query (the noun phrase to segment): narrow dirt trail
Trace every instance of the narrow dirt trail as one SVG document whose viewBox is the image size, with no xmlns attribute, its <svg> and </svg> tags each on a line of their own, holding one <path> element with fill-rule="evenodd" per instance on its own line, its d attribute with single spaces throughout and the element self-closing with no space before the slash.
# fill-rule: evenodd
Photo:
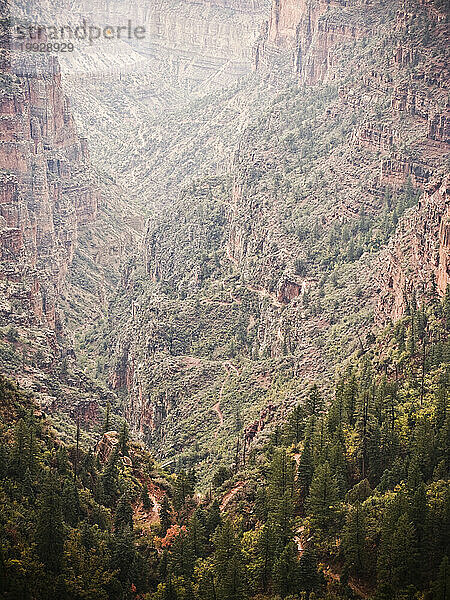
<svg viewBox="0 0 450 600">
<path fill-rule="evenodd" d="M 255 293 L 262 299 L 267 299 L 275 306 L 282 309 L 285 305 L 278 300 L 275 296 L 263 288 L 255 286 L 247 285 L 246 288 Z"/>
<path fill-rule="evenodd" d="M 241 480 L 236 483 L 234 487 L 225 494 L 222 500 L 220 508 L 223 511 L 230 502 L 238 492 L 242 489 L 245 484 L 245 482 Z"/>
<path fill-rule="evenodd" d="M 139 502 L 134 511 L 134 517 L 136 522 L 140 528 L 144 531 L 149 532 L 152 526 L 158 522 L 159 518 L 159 514 L 161 506 L 160 504 L 160 500 L 156 494 L 149 491 L 149 496 L 152 503 L 151 509 L 147 511 L 143 508 L 142 502 Z"/>
</svg>

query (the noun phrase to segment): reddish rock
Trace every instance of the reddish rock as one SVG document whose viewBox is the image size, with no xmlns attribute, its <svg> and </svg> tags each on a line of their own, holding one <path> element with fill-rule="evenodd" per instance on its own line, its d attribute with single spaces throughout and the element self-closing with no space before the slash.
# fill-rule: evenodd
<svg viewBox="0 0 450 600">
<path fill-rule="evenodd" d="M 267 424 L 272 421 L 275 415 L 276 411 L 276 407 L 272 404 L 268 404 L 260 413 L 259 418 L 250 425 L 246 427 L 244 433 L 245 439 L 247 444 L 251 443 L 254 438 L 258 432 L 262 431 Z"/>
<path fill-rule="evenodd" d="M 410 176 L 413 186 L 422 187 L 430 181 L 434 173 L 433 168 L 427 165 L 411 161 L 398 153 L 395 153 L 390 156 L 381 159 L 380 166 L 380 173 L 379 180 L 381 184 L 402 185 Z"/>
<path fill-rule="evenodd" d="M 336 23 L 327 17 L 328 11 L 337 6 L 346 5 L 345 1 L 321 0 L 312 4 L 304 0 L 274 0 L 270 19 L 256 50 L 255 59 L 257 68 L 270 62 L 272 58 L 281 52 L 286 51 L 291 52 L 294 69 L 302 83 L 313 84 L 323 80 L 333 63 L 333 54 L 332 49 L 338 44 L 345 41 L 358 39 L 370 31 L 350 23 Z"/>
<path fill-rule="evenodd" d="M 99 459 L 102 463 L 107 461 L 110 455 L 113 450 L 117 445 L 119 441 L 119 436 L 118 432 L 114 431 L 110 431 L 103 434 L 102 438 L 100 439 L 95 448 L 95 454 Z"/>
<path fill-rule="evenodd" d="M 295 282 L 289 281 L 284 281 L 280 286 L 277 297 L 278 301 L 287 304 L 293 299 L 299 296 L 302 288 L 301 284 Z"/>
<path fill-rule="evenodd" d="M 419 300 L 422 294 L 430 290 L 433 274 L 436 280 L 438 293 L 442 296 L 450 282 L 450 201 L 448 193 L 449 176 L 435 179 L 425 187 L 425 191 L 417 207 L 410 212 L 401 222 L 397 232 L 386 250 L 382 253 L 378 281 L 380 289 L 380 294 L 376 312 L 378 321 L 383 322 L 390 318 L 395 320 L 403 315 L 405 308 L 405 293 L 410 294 L 414 289 Z"/>
<path fill-rule="evenodd" d="M 57 321 L 56 312 L 57 297 L 61 291 L 77 242 L 79 228 L 95 220 L 99 193 L 90 171 L 89 158 L 85 140 L 79 138 L 67 99 L 62 90 L 60 69 L 56 58 L 42 56 L 34 62 L 28 58 L 24 74 L 16 76 L 5 69 L 5 77 L 11 76 L 11 85 L 4 86 L 0 93 L 0 169 L 5 171 L 0 180 L 0 277 L 10 282 L 21 282 L 26 290 L 22 299 L 30 322 L 39 322 L 55 330 Z"/>
<path fill-rule="evenodd" d="M 96 422 L 98 418 L 99 414 L 99 409 L 98 402 L 95 398 L 91 400 L 82 400 L 78 402 L 76 406 L 71 411 L 71 416 L 75 419 L 80 419 L 80 421 L 86 425 L 92 424 Z"/>
<path fill-rule="evenodd" d="M 447 145 L 450 144 L 450 118 L 446 115 L 441 114 L 437 113 L 429 120 L 428 127 L 428 138 L 438 141 L 442 142 Z"/>
<path fill-rule="evenodd" d="M 392 130 L 392 128 L 388 126 L 380 127 L 369 123 L 364 126 L 358 128 L 353 135 L 353 141 L 356 146 L 365 147 L 378 151 L 389 151 L 392 147 L 396 138 L 396 132 Z"/>
</svg>

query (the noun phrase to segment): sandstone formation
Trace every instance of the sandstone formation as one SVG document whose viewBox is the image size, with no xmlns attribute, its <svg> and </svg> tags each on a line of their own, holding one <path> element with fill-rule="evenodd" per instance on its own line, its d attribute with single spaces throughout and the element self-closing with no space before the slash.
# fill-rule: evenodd
<svg viewBox="0 0 450 600">
<path fill-rule="evenodd" d="M 69 102 L 62 89 L 60 68 L 55 58 L 43 56 L 28 64 L 24 76 L 17 76 L 6 66 L 2 76 L 0 94 L 0 171 L 2 189 L 0 211 L 0 274 L 2 291 L 6 300 L 1 316 L 2 322 L 39 323 L 56 332 L 58 327 L 57 300 L 65 281 L 66 275 L 73 258 L 80 228 L 93 222 L 96 217 L 99 195 L 91 168 L 85 140 L 79 137 L 70 110 Z M 20 298 L 22 310 L 19 315 L 11 306 Z M 2 48 L 3 60 L 7 62 L 8 48 Z"/>
<path fill-rule="evenodd" d="M 247 424 L 245 442 L 253 444 L 271 426 L 264 407 L 292 402 L 290 395 L 282 399 L 262 388 L 253 376 L 257 365 L 264 364 L 266 372 L 286 367 L 300 388 L 303 382 L 314 378 L 326 386 L 330 376 L 330 365 L 355 351 L 364 351 L 375 307 L 379 321 L 400 316 L 404 288 L 417 287 L 418 297 L 430 284 L 434 271 L 439 296 L 444 293 L 448 278 L 448 227 L 446 182 L 442 175 L 448 150 L 448 104 L 445 69 L 439 49 L 444 47 L 445 30 L 441 18 L 432 16 L 431 42 L 418 53 L 409 40 L 411 28 L 420 28 L 427 4 L 406 15 L 392 6 L 389 17 L 377 5 L 361 3 L 307 3 L 273 0 L 271 15 L 255 49 L 256 74 L 282 90 L 243 131 L 226 168 L 226 176 L 203 179 L 185 187 L 159 219 L 150 219 L 145 239 L 145 269 L 152 288 L 134 298 L 133 311 L 120 341 L 112 381 L 128 392 L 128 417 L 144 439 L 151 440 L 167 458 L 198 441 L 193 432 L 198 432 L 201 448 L 209 441 L 201 426 L 209 403 L 210 416 L 222 413 L 225 425 L 216 432 L 218 441 L 231 432 L 236 407 L 227 387 L 242 391 L 239 409 Z M 254 386 L 252 394 L 240 387 L 238 372 L 224 376 L 223 363 L 234 357 Z M 408 270 L 417 274 L 417 286 L 408 283 Z M 400 223 L 399 230 L 386 251 L 382 249 Z M 338 358 L 337 348 L 347 348 Z M 420 208 L 412 208 L 420 197 Z"/>
<path fill-rule="evenodd" d="M 284 411 L 304 398 L 311 380 L 329 387 L 334 368 L 354 352 L 366 352 L 375 307 L 379 324 L 404 312 L 404 293 L 429 293 L 444 294 L 449 279 L 449 214 L 445 156 L 449 152 L 448 72 L 443 54 L 446 23 L 432 3 L 390 5 L 388 15 L 379 3 L 273 0 L 271 14 L 264 14 L 264 3 L 232 0 L 176 1 L 138 5 L 122 1 L 81 5 L 80 16 L 119 23 L 125 14 L 149 28 L 145 44 L 127 46 L 127 70 L 102 47 L 91 64 L 112 67 L 105 77 L 84 77 L 85 85 L 72 89 L 76 111 L 89 134 L 103 199 L 99 202 L 85 141 L 77 134 L 56 61 L 50 57 L 19 78 L 7 70 L 1 81 L 1 247 L 2 324 L 41 325 L 57 350 L 63 318 L 86 374 L 109 386 L 135 433 L 166 460 L 202 465 L 205 473 L 224 459 L 234 459 L 231 438 L 252 446 L 283 418 Z M 85 421 L 100 421 L 99 389 L 93 399 L 88 393 L 71 413 Z M 76 79 L 92 57 L 75 56 L 64 77 L 67 83 Z M 65 393 L 38 383 L 47 392 L 47 407 L 54 410 Z M 235 81 L 250 68 L 250 50 L 257 30 L 261 33 L 253 52 L 257 72 Z M 105 435 L 97 451 L 104 458 L 110 452 L 116 437 Z M 48 374 L 54 363 L 46 355 L 41 360 Z M 56 18 L 65 18 L 68 8 L 61 4 Z M 430 19 L 429 31 L 423 31 L 424 15 Z M 142 240 L 140 233 L 145 215 L 147 222 Z M 424 38 L 419 48 L 411 40 Z M 77 357 L 65 348 L 71 362 Z"/>
<path fill-rule="evenodd" d="M 63 71 L 70 77 L 114 78 L 138 72 L 145 78 L 145 72 L 151 70 L 156 77 L 171 77 L 193 88 L 205 86 L 212 90 L 219 84 L 229 83 L 251 69 L 253 45 L 258 34 L 260 24 L 268 11 L 268 2 L 264 0 L 167 0 L 163 2 L 156 0 L 144 3 L 116 0 L 110 2 L 81 0 L 76 6 L 61 0 L 54 0 L 44 5 L 38 0 L 30 0 L 25 11 L 19 1 L 13 3 L 15 15 L 27 19 L 31 13 L 43 23 L 56 23 L 74 28 L 85 22 L 87 27 L 127 27 L 130 22 L 134 31 L 135 26 L 143 29 L 137 40 L 133 34 L 129 40 L 127 28 L 119 39 L 105 40 L 102 36 L 92 44 L 74 40 L 75 52 L 61 55 Z"/>
<path fill-rule="evenodd" d="M 344 0 L 337 1 L 318 0 L 312 3 L 301 0 L 274 0 L 269 22 L 256 51 L 257 68 L 265 64 L 270 64 L 271 57 L 280 52 L 286 52 L 290 54 L 294 72 L 301 83 L 313 84 L 323 80 L 334 63 L 333 49 L 337 44 L 357 40 L 370 33 L 370 28 L 366 24 L 362 14 L 358 14 L 358 6 L 346 9 L 348 3 Z M 370 12 L 370 6 L 364 5 L 366 12 Z"/>
<path fill-rule="evenodd" d="M 425 191 L 418 204 L 402 222 L 386 251 L 382 253 L 380 270 L 377 278 L 381 291 L 377 309 L 378 316 L 382 321 L 388 317 L 396 320 L 404 314 L 407 298 L 414 291 L 419 299 L 424 292 L 432 293 L 435 285 L 435 293 L 443 296 L 450 282 L 450 199 L 448 191 L 449 179 L 448 175 L 444 177 L 437 177 L 425 187 Z"/>
</svg>

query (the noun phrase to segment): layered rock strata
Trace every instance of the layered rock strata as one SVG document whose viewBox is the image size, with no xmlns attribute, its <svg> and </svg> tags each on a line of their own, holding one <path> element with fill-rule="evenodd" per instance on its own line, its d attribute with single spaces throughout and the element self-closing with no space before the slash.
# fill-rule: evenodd
<svg viewBox="0 0 450 600">
<path fill-rule="evenodd" d="M 426 185 L 424 193 L 419 203 L 402 221 L 394 237 L 380 258 L 380 268 L 378 278 L 380 289 L 380 297 L 377 307 L 378 320 L 383 321 L 388 317 L 395 320 L 401 317 L 405 311 L 407 299 L 414 291 L 419 299 L 424 293 L 436 293 L 443 296 L 450 282 L 450 213 L 449 176 L 435 177 L 433 181 Z"/>
<path fill-rule="evenodd" d="M 62 91 L 60 67 L 53 56 L 22 56 L 27 63 L 23 76 L 14 75 L 9 65 L 10 52 L 7 38 L 3 37 L 0 100 L 0 280 L 3 298 L 0 314 L 0 322 L 40 323 L 54 331 L 58 329 L 57 300 L 73 257 L 80 228 L 92 222 L 96 217 L 99 195 L 90 164 L 86 141 L 78 136 L 68 100 Z"/>
</svg>

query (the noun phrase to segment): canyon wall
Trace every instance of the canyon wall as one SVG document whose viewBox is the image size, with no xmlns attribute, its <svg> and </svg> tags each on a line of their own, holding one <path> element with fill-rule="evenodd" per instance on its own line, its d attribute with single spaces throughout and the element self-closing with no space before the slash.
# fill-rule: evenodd
<svg viewBox="0 0 450 600">
<path fill-rule="evenodd" d="M 436 294 L 443 295 L 448 279 L 448 210 L 445 172 L 448 153 L 448 72 L 443 57 L 446 46 L 445 22 L 423 3 L 406 14 L 401 3 L 335 3 L 274 0 L 270 17 L 256 46 L 256 84 L 269 100 L 243 127 L 230 158 L 228 175 L 185 185 L 162 219 L 148 227 L 145 242 L 146 291 L 140 294 L 133 272 L 127 280 L 134 297 L 114 356 L 112 384 L 127 391 L 129 421 L 166 459 L 198 444 L 213 463 L 215 450 L 233 430 L 235 409 L 247 425 L 247 439 L 263 434 L 266 426 L 262 411 L 273 402 L 287 407 L 292 399 L 263 394 L 284 367 L 299 386 L 297 402 L 311 380 L 327 387 L 335 367 L 369 346 L 376 312 L 378 324 L 401 315 L 404 288 L 422 293 L 436 275 Z M 227 114 L 227 97 L 210 102 L 213 114 Z M 212 423 L 222 414 L 225 425 L 214 432 Z M 233 376 L 235 397 L 225 394 Z M 411 47 L 411 38 L 416 39 L 421 51 Z M 128 310 L 123 301 L 118 315 Z M 241 368 L 246 379 L 239 383 Z"/>
<path fill-rule="evenodd" d="M 82 0 L 75 6 L 63 0 L 52 0 L 46 5 L 37 0 L 31 0 L 25 4 L 22 0 L 16 0 L 13 4 L 15 14 L 26 19 L 33 15 L 34 20 L 46 24 L 70 25 L 74 28 L 86 21 L 87 25 L 119 27 L 125 27 L 120 39 L 106 40 L 101 36 L 92 43 L 74 40 L 75 52 L 60 55 L 63 72 L 76 77 L 89 74 L 99 77 L 108 77 L 125 73 L 145 72 L 151 70 L 160 77 L 165 70 L 165 77 L 173 77 L 192 86 L 212 79 L 225 83 L 251 70 L 253 45 L 258 35 L 260 23 L 268 16 L 268 2 L 262 0 L 171 0 L 140 3 L 123 0 L 114 0 L 106 3 L 101 0 L 90 2 Z M 126 29 L 128 23 L 143 29 L 138 39 L 132 36 L 128 39 Z"/>
<path fill-rule="evenodd" d="M 293 70 L 301 83 L 314 84 L 324 80 L 334 63 L 333 49 L 338 44 L 359 39 L 371 33 L 371 27 L 366 23 L 371 21 L 362 17 L 369 14 L 371 9 L 368 4 L 358 3 L 352 5 L 344 0 L 315 0 L 311 3 L 304 0 L 273 0 L 271 15 L 266 29 L 263 33 L 256 49 L 256 67 L 260 68 L 269 64 L 273 58 L 281 53 L 289 53 Z M 352 7 L 346 11 L 347 5 Z"/>
<path fill-rule="evenodd" d="M 371 171 L 372 180 L 365 198 L 355 196 L 352 207 L 346 205 L 344 213 L 334 209 L 322 219 L 322 224 L 337 219 L 344 222 L 373 194 L 372 209 L 376 207 L 386 190 L 404 191 L 408 184 L 424 192 L 418 208 L 401 220 L 399 230 L 382 257 L 382 265 L 377 281 L 380 292 L 376 312 L 379 321 L 399 318 L 405 309 L 405 295 L 414 289 L 418 297 L 430 288 L 432 277 L 436 280 L 438 295 L 444 295 L 448 280 L 448 184 L 446 159 L 450 150 L 450 104 L 448 96 L 449 69 L 441 54 L 447 43 L 448 29 L 446 11 L 427 1 L 412 5 L 401 2 L 383 7 L 391 14 L 392 26 L 387 27 L 377 3 L 274 0 L 270 19 L 257 47 L 256 56 L 257 68 L 263 72 L 272 69 L 283 56 L 290 61 L 291 71 L 301 84 L 339 84 L 339 102 L 327 110 L 328 118 L 343 118 L 343 111 L 353 111 L 357 122 L 361 110 L 366 111 L 362 122 L 352 128 L 351 144 L 358 156 L 351 157 L 355 167 L 362 158 L 367 166 L 361 180 Z M 252 196 L 247 174 L 255 170 L 266 171 L 273 168 L 274 159 L 248 150 L 241 158 L 237 152 L 237 165 L 242 174 L 234 184 L 228 254 L 240 268 L 248 271 L 249 257 L 258 253 L 269 254 L 274 232 L 273 219 L 271 230 L 263 226 L 261 202 Z M 382 47 L 374 51 L 385 55 L 384 64 L 377 69 L 360 63 L 350 75 L 341 57 L 350 55 L 346 47 L 370 44 L 369 37 L 384 39 Z M 273 254 L 256 278 L 275 294 L 280 282 L 274 284 L 274 273 L 280 270 L 279 255 Z M 389 99 L 390 107 L 374 116 L 373 108 L 383 97 Z M 296 280 L 290 275 L 292 286 Z"/>
<path fill-rule="evenodd" d="M 389 318 L 395 320 L 401 317 L 405 311 L 407 299 L 414 292 L 419 299 L 426 293 L 435 293 L 442 297 L 450 283 L 450 214 L 449 175 L 443 177 L 436 176 L 433 181 L 427 184 L 418 205 L 403 219 L 388 247 L 381 255 L 377 280 L 380 287 L 380 292 L 377 307 L 377 319 L 382 322 Z"/>
<path fill-rule="evenodd" d="M 0 314 L 1 324 L 14 323 L 21 324 L 40 323 L 54 332 L 58 331 L 57 298 L 62 289 L 69 266 L 73 258 L 80 228 L 91 223 L 97 217 L 98 191 L 90 165 L 86 141 L 79 137 L 71 114 L 69 102 L 62 90 L 60 68 L 56 58 L 49 56 L 22 57 L 27 61 L 26 75 L 17 76 L 10 69 L 10 51 L 7 37 L 3 37 L 1 52 L 2 68 L 0 83 L 0 182 L 1 186 L 0 209 L 0 284 L 3 298 Z"/>
</svg>

